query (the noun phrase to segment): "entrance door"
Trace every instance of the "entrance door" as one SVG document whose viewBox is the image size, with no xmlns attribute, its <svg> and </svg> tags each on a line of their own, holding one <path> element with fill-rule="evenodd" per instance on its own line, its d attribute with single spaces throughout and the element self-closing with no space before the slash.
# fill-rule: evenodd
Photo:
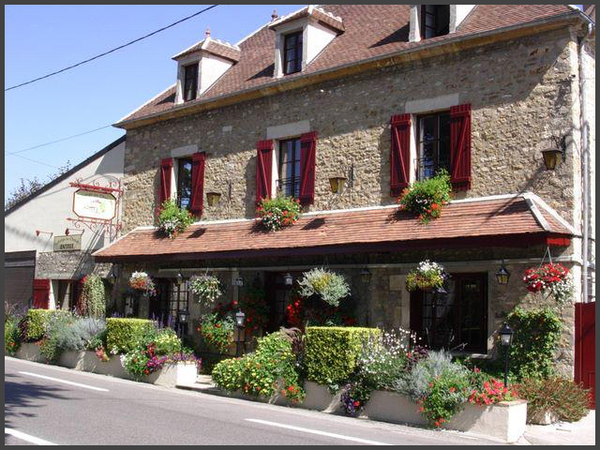
<svg viewBox="0 0 600 450">
<path fill-rule="evenodd" d="M 471 352 L 487 353 L 487 273 L 463 274 L 452 274 L 447 287 L 447 294 L 440 294 L 433 292 L 415 291 L 411 293 L 410 319 L 411 329 L 421 338 L 421 342 L 433 349 L 459 349 Z"/>
<path fill-rule="evenodd" d="M 575 381 L 582 384 L 587 389 L 591 389 L 592 397 L 592 404 L 589 406 L 595 410 L 595 302 L 589 303 L 575 303 Z"/>
<path fill-rule="evenodd" d="M 285 314 L 287 306 L 292 302 L 292 294 L 295 281 L 301 274 L 300 272 L 290 273 L 293 277 L 294 281 L 293 285 L 285 285 L 284 276 L 288 272 L 267 272 L 265 275 L 266 293 L 266 297 L 269 308 L 269 321 L 266 332 L 278 331 L 281 326 L 288 327 Z"/>
</svg>

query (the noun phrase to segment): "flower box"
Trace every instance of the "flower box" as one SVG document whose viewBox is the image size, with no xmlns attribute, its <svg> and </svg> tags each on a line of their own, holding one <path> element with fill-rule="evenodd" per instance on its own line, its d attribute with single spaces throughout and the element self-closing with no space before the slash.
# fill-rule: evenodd
<svg viewBox="0 0 600 450">
<path fill-rule="evenodd" d="M 37 362 L 45 362 L 45 358 L 41 353 L 39 345 L 34 343 L 27 343 L 23 342 L 17 352 L 16 351 L 15 357 L 21 359 Z"/>
<path fill-rule="evenodd" d="M 304 386 L 306 394 L 304 401 L 298 405 L 303 408 L 316 410 L 324 412 L 335 413 L 343 413 L 343 405 L 341 401 L 341 391 L 339 391 L 335 394 L 331 394 L 327 386 L 325 386 L 309 381 L 305 381 Z"/>
<path fill-rule="evenodd" d="M 427 425 L 427 421 L 419 411 L 419 407 L 409 399 L 403 395 L 392 392 L 382 391 L 374 391 L 361 414 L 361 417 L 368 417 L 369 419 L 394 423 L 407 423 L 419 425 Z"/>
</svg>

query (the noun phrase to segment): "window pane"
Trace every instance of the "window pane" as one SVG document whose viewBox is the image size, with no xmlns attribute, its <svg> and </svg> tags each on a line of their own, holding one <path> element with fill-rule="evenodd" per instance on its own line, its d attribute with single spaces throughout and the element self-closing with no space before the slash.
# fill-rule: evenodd
<svg viewBox="0 0 600 450">
<path fill-rule="evenodd" d="M 177 191 L 178 206 L 184 209 L 188 209 L 191 201 L 192 181 L 192 163 L 190 159 L 178 159 L 178 166 Z"/>
<path fill-rule="evenodd" d="M 443 168 L 450 172 L 450 148 L 451 144 L 450 135 L 450 118 L 449 114 L 444 114 L 440 116 L 439 125 L 439 139 L 438 162 L 438 169 Z"/>
</svg>

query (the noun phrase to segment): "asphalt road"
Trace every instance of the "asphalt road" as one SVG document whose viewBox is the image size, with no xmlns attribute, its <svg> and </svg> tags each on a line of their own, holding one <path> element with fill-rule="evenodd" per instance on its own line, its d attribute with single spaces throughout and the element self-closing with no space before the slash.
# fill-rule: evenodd
<svg viewBox="0 0 600 450">
<path fill-rule="evenodd" d="M 5 357 L 5 445 L 53 444 L 62 445 L 125 445 L 129 444 L 172 445 L 413 445 L 431 444 L 454 445 L 498 445 L 497 441 L 488 440 L 453 431 L 437 431 L 330 415 L 317 412 L 220 397 L 194 392 L 166 388 Z"/>
</svg>

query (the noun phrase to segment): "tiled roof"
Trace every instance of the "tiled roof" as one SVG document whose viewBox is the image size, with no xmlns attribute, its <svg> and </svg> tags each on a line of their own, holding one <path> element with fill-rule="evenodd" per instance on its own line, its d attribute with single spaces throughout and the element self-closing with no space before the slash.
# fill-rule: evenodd
<svg viewBox="0 0 600 450">
<path fill-rule="evenodd" d="M 411 213 L 398 211 L 396 207 L 385 207 L 305 214 L 294 225 L 275 232 L 265 232 L 256 220 L 242 220 L 217 223 L 206 222 L 194 224 L 174 239 L 165 238 L 154 228 L 137 228 L 112 244 L 98 251 L 93 255 L 100 261 L 106 261 L 123 259 L 140 260 L 161 258 L 166 259 L 180 257 L 194 258 L 267 256 L 281 253 L 287 255 L 299 254 L 310 249 L 318 251 L 334 248 L 341 252 L 362 246 L 380 245 L 385 252 L 394 249 L 412 248 L 426 242 L 454 241 L 458 245 L 472 238 L 478 238 L 483 246 L 497 244 L 499 238 L 509 246 L 519 246 L 515 237 L 530 238 L 529 244 L 540 243 L 533 238 L 552 236 L 571 236 L 571 231 L 545 209 L 539 208 L 547 224 L 540 223 L 527 200 L 521 197 L 512 197 L 484 200 L 451 202 L 444 210 L 442 216 L 426 225 L 421 224 Z"/>
<path fill-rule="evenodd" d="M 364 60 L 397 52 L 452 38 L 509 27 L 572 12 L 568 5 L 477 5 L 463 21 L 455 33 L 417 42 L 408 42 L 409 32 L 409 5 L 325 5 L 320 7 L 326 12 L 342 19 L 345 31 L 333 40 L 308 66 L 304 71 L 288 75 L 284 78 L 291 80 L 297 77 L 349 64 L 358 63 Z M 238 45 L 241 49 L 239 61 L 232 67 L 209 89 L 188 105 L 268 84 L 274 81 L 274 32 L 267 24 Z M 171 88 L 121 121 L 124 122 L 168 111 L 175 107 L 175 88 Z"/>
<path fill-rule="evenodd" d="M 237 62 L 240 58 L 241 50 L 239 47 L 208 37 L 198 43 L 173 57 L 172 59 L 177 60 L 186 55 L 199 51 L 205 51 Z"/>
<path fill-rule="evenodd" d="M 343 21 L 341 17 L 332 14 L 319 7 L 313 7 L 312 5 L 304 8 L 299 11 L 277 19 L 270 23 L 268 27 L 274 29 L 283 24 L 288 23 L 294 20 L 310 16 L 326 25 L 339 31 L 344 31 Z"/>
</svg>

